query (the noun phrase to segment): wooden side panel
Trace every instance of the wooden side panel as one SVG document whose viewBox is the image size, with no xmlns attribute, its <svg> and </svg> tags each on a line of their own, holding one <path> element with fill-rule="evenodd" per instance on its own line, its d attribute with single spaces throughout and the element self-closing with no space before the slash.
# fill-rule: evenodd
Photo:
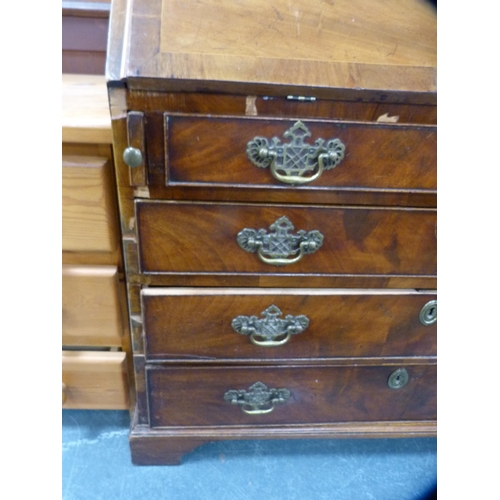
<svg viewBox="0 0 500 500">
<path fill-rule="evenodd" d="M 141 165 L 133 168 L 129 167 L 130 182 L 131 186 L 144 186 L 147 184 L 146 177 L 146 158 L 145 135 L 144 113 L 134 111 L 127 114 L 128 146 L 138 149 L 143 154 L 143 160 Z"/>
<path fill-rule="evenodd" d="M 149 395 L 150 427 L 204 425 L 267 425 L 400 420 L 436 420 L 436 367 L 432 365 L 424 366 L 405 366 L 409 376 L 409 382 L 400 389 L 388 388 L 388 378 L 396 368 L 392 366 L 350 367 L 281 367 L 187 368 L 147 368 Z M 225 393 L 233 390 L 250 392 L 250 387 L 259 381 L 269 389 L 286 389 L 290 392 L 289 399 L 282 404 L 277 404 L 271 412 L 264 414 L 246 414 L 239 405 L 232 404 L 225 399 Z"/>
<path fill-rule="evenodd" d="M 144 273 L 245 273 L 287 275 L 307 274 L 318 275 L 405 275 L 436 275 L 436 212 L 431 210 L 378 209 L 310 207 L 269 205 L 220 204 L 152 202 L 141 201 L 136 203 L 141 266 Z M 304 256 L 301 260 L 290 265 L 279 266 L 266 264 L 260 260 L 256 253 L 249 253 L 238 245 L 237 236 L 244 229 L 265 230 L 267 234 L 272 233 L 270 226 L 283 216 L 287 217 L 295 227 L 290 234 L 303 230 L 307 232 L 317 230 L 324 235 L 323 245 L 315 252 Z"/>
<path fill-rule="evenodd" d="M 126 373 L 125 352 L 97 352 L 83 351 L 79 352 L 63 351 L 62 356 L 62 373 L 63 383 L 66 387 L 64 391 L 66 397 L 63 409 L 109 409 L 120 410 L 128 408 L 128 394 Z"/>
<path fill-rule="evenodd" d="M 117 268 L 112 266 L 98 266 L 94 267 L 86 266 L 63 266 L 62 285 L 62 345 L 87 346 L 121 346 L 123 333 L 118 288 Z"/>
<path fill-rule="evenodd" d="M 91 157 L 67 156 L 63 158 L 62 181 L 62 219 L 63 251 L 104 251 L 111 252 L 116 249 L 118 242 L 117 227 L 118 223 L 114 198 L 114 188 L 111 181 L 112 171 L 111 163 L 106 158 Z"/>
<path fill-rule="evenodd" d="M 178 359 L 194 361 L 228 360 L 234 362 L 240 360 L 272 360 L 315 359 L 339 357 L 436 356 L 436 324 L 425 326 L 419 321 L 419 313 L 425 304 L 437 296 L 429 294 L 372 294 L 368 291 L 361 291 L 357 294 L 310 293 L 306 291 L 256 290 L 256 294 L 245 295 L 238 290 L 223 294 L 198 291 L 179 295 L 143 292 L 143 310 L 146 350 L 148 359 Z M 242 315 L 248 317 L 255 316 L 260 322 L 263 331 L 271 332 L 286 331 L 278 323 L 285 323 L 287 316 L 306 316 L 308 323 L 304 331 L 291 335 L 286 344 L 269 347 L 251 343 L 251 330 L 246 334 L 238 333 L 232 326 L 233 321 Z M 263 315 L 273 305 L 279 308 L 282 314 Z M 276 337 L 275 341 L 283 340 L 287 335 L 283 334 Z M 263 342 L 263 337 L 256 336 L 257 341 Z"/>
</svg>

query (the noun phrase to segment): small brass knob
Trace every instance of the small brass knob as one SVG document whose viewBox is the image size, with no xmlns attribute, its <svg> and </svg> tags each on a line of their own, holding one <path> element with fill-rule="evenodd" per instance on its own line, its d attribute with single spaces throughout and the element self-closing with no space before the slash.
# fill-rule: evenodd
<svg viewBox="0 0 500 500">
<path fill-rule="evenodd" d="M 134 168 L 141 166 L 143 162 L 143 157 L 142 153 L 138 148 L 129 147 L 124 150 L 123 156 L 123 160 L 129 167 Z"/>
</svg>

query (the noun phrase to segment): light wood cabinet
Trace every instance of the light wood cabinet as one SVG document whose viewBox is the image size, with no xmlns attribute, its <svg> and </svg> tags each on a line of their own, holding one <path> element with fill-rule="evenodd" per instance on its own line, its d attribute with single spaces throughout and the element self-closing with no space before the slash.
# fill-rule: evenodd
<svg viewBox="0 0 500 500">
<path fill-rule="evenodd" d="M 63 408 L 100 409 L 126 409 L 129 401 L 126 362 L 126 354 L 122 349 L 127 346 L 127 322 L 122 320 L 126 309 L 121 256 L 111 140 L 111 127 L 104 76 L 82 75 L 62 75 L 63 102 L 62 141 L 62 284 Z"/>
</svg>

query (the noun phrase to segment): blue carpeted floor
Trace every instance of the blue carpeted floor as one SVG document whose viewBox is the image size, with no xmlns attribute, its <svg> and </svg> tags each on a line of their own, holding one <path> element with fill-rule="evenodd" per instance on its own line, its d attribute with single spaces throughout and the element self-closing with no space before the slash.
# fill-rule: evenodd
<svg viewBox="0 0 500 500">
<path fill-rule="evenodd" d="M 294 500 L 419 500 L 431 498 L 436 484 L 436 438 L 407 439 L 247 441 L 232 441 L 207 444 L 185 455 L 181 466 L 135 466 L 131 464 L 128 443 L 129 414 L 124 411 L 89 411 L 63 410 L 63 445 L 63 500 L 89 499 L 94 500 L 133 500 L 137 499 L 196 500 L 214 499 L 221 500 Z"/>
</svg>

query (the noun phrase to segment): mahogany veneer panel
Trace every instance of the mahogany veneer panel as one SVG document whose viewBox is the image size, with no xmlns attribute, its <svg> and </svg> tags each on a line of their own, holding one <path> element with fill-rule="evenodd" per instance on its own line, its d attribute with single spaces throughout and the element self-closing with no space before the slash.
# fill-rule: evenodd
<svg viewBox="0 0 500 500">
<path fill-rule="evenodd" d="M 185 93 L 181 92 L 147 92 L 139 90 L 130 90 L 127 94 L 127 108 L 133 110 L 141 110 L 145 112 L 156 112 L 160 110 L 170 113 L 196 113 L 202 115 L 229 115 L 244 116 L 304 118 L 369 122 L 408 124 L 420 124 L 435 125 L 437 121 L 437 107 L 433 105 L 414 105 L 383 102 L 366 102 L 316 99 L 312 101 L 305 102 L 282 96 L 252 96 L 194 92 Z"/>
<path fill-rule="evenodd" d="M 406 366 L 409 376 L 409 383 L 400 389 L 390 389 L 387 384 L 390 374 L 395 370 L 395 366 L 343 367 L 243 367 L 194 368 L 150 367 L 146 369 L 149 395 L 150 423 L 151 427 L 213 425 L 263 425 L 394 420 L 431 420 L 436 418 L 436 365 L 422 366 Z M 245 414 L 237 405 L 233 405 L 224 400 L 224 394 L 230 390 L 248 390 L 255 382 L 262 382 L 270 389 L 287 388 L 291 393 L 290 399 L 283 404 L 276 405 L 271 413 L 256 415 Z"/>
<path fill-rule="evenodd" d="M 364 274 L 387 275 L 423 275 L 432 276 L 436 274 L 436 213 L 432 210 L 337 208 L 230 204 L 176 203 L 138 201 L 136 205 L 141 268 L 144 273 L 191 273 L 195 272 L 216 273 L 231 272 L 269 274 Z M 291 265 L 278 267 L 261 262 L 256 253 L 249 253 L 240 248 L 235 238 L 243 228 L 264 229 L 269 232 L 269 226 L 282 216 L 287 216 L 296 229 L 292 232 L 318 230 L 324 235 L 323 245 L 314 253 L 304 256 L 302 260 Z"/>
<path fill-rule="evenodd" d="M 268 168 L 259 168 L 251 163 L 246 154 L 247 143 L 258 136 L 270 139 L 277 137 L 283 145 L 291 141 L 283 137 L 284 133 L 294 125 L 295 121 L 281 120 L 214 118 L 168 116 L 167 121 L 167 174 L 167 182 L 178 185 L 201 184 L 225 185 L 234 188 L 251 185 L 264 189 L 270 186 L 287 190 L 308 191 L 311 187 L 332 190 L 338 188 L 392 190 L 435 190 L 437 182 L 436 175 L 437 154 L 436 143 L 436 129 L 432 127 L 408 127 L 380 125 L 365 125 L 303 121 L 312 135 L 304 140 L 313 147 L 316 139 L 340 139 L 345 146 L 345 156 L 339 165 L 330 170 L 325 170 L 318 179 L 304 186 L 291 187 L 275 179 Z"/>
<path fill-rule="evenodd" d="M 435 294 L 423 294 L 403 292 L 371 294 L 369 290 L 350 293 L 335 290 L 313 291 L 302 290 L 256 289 L 246 294 L 237 289 L 219 291 L 215 289 L 149 289 L 142 291 L 142 306 L 147 360 L 166 360 L 203 361 L 220 360 L 224 361 L 314 359 L 338 357 L 429 356 L 436 356 L 436 324 L 425 326 L 419 320 L 420 310 L 427 302 L 436 298 Z M 309 326 L 300 334 L 292 335 L 288 343 L 273 347 L 263 347 L 252 344 L 249 336 L 237 333 L 231 326 L 232 320 L 239 315 L 263 317 L 261 313 L 272 305 L 276 305 L 282 312 L 281 319 L 290 314 L 294 316 L 305 315 L 309 320 Z"/>
</svg>

